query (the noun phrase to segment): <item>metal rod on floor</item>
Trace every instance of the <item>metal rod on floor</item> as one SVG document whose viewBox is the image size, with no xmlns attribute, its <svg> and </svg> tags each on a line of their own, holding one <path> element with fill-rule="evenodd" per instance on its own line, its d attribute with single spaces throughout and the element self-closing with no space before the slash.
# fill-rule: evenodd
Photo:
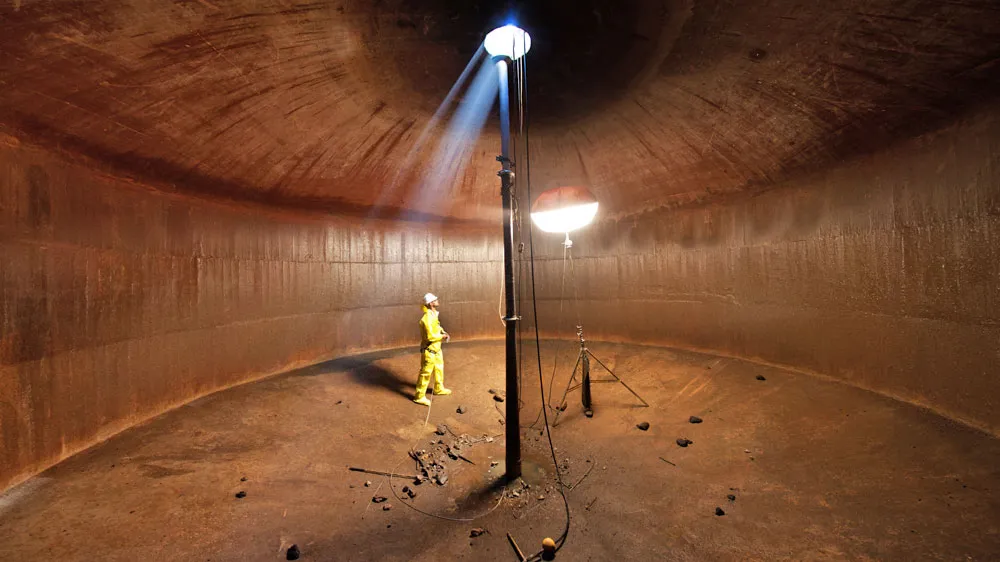
<svg viewBox="0 0 1000 562">
<path fill-rule="evenodd" d="M 386 472 L 382 471 L 372 470 L 356 467 L 349 467 L 350 471 L 360 472 L 365 473 L 384 476 L 395 477 L 414 480 L 418 477 L 414 475 L 410 475 Z"/>
</svg>

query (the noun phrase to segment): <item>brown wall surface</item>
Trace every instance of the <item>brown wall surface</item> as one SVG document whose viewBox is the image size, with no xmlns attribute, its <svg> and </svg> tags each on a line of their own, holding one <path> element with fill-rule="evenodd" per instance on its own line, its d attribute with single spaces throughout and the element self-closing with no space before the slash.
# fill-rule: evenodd
<svg viewBox="0 0 1000 562">
<path fill-rule="evenodd" d="M 990 432 L 1000 432 L 1000 110 L 973 116 L 945 130 L 913 140 L 890 151 L 845 163 L 833 170 L 759 194 L 704 206 L 655 211 L 604 222 L 574 234 L 574 269 L 581 317 L 590 338 L 702 348 L 832 376 L 853 384 L 925 406 Z M 566 336 L 576 322 L 576 309 L 568 300 L 560 323 L 558 308 L 563 266 L 559 236 L 538 234 L 540 316 L 543 333 Z M 573 298 L 573 276 L 566 277 L 565 298 Z"/>
<path fill-rule="evenodd" d="M 120 430 L 206 393 L 288 368 L 362 350 L 418 344 L 419 299 L 427 291 L 437 292 L 448 304 L 441 317 L 457 340 L 499 336 L 503 331 L 495 313 L 501 279 L 502 244 L 495 234 L 403 223 L 391 225 L 326 217 L 285 216 L 262 209 L 166 195 L 62 160 L 52 154 L 19 146 L 17 139 L 5 136 L 0 144 L 0 490 Z"/>
</svg>

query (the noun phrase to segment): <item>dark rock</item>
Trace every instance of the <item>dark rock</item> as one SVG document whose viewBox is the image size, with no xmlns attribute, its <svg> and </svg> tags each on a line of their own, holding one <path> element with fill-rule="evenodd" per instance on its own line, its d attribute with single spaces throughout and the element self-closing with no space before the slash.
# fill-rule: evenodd
<svg viewBox="0 0 1000 562">
<path fill-rule="evenodd" d="M 440 485 L 442 486 L 446 484 L 448 480 L 448 478 L 447 474 L 441 474 L 436 476 L 436 482 Z"/>
<path fill-rule="evenodd" d="M 735 502 L 736 498 L 737 497 L 733 494 L 729 494 L 728 496 L 727 494 L 727 499 L 731 502 Z"/>
<path fill-rule="evenodd" d="M 447 428 L 443 425 L 437 425 L 435 433 L 438 435 L 445 435 L 447 430 Z"/>
<path fill-rule="evenodd" d="M 704 422 L 703 421 L 700 417 L 696 416 L 690 416 L 689 418 L 689 422 L 693 424 L 696 424 Z"/>
<path fill-rule="evenodd" d="M 500 392 L 499 390 L 491 388 L 490 390 L 489 388 L 489 393 L 495 395 L 499 394 Z"/>
<path fill-rule="evenodd" d="M 286 560 L 298 560 L 301 554 L 298 546 L 293 544 L 290 548 L 287 549 L 286 556 Z"/>
<path fill-rule="evenodd" d="M 484 529 L 480 528 L 473 528 L 470 532 L 470 538 L 475 538 L 480 536 L 486 532 Z"/>
<path fill-rule="evenodd" d="M 676 441 L 677 445 L 681 447 L 686 447 L 694 442 L 686 438 L 678 438 Z"/>
<path fill-rule="evenodd" d="M 636 425 L 637 428 L 643 431 L 647 431 L 651 425 L 647 422 L 642 422 Z"/>
<path fill-rule="evenodd" d="M 372 503 L 382 503 L 387 501 L 387 497 L 381 496 L 373 496 L 372 501 Z"/>
<path fill-rule="evenodd" d="M 495 394 L 493 397 L 496 402 L 504 402 L 504 397 L 498 394 Z"/>
<path fill-rule="evenodd" d="M 392 505 L 387 503 L 382 507 L 383 511 L 388 511 L 392 509 Z"/>
<path fill-rule="evenodd" d="M 762 375 L 757 375 L 756 378 L 756 380 L 760 381 L 764 381 L 767 379 Z"/>
<path fill-rule="evenodd" d="M 245 491 L 240 491 L 234 495 L 236 496 L 235 497 L 239 499 L 241 499 L 245 498 L 247 494 L 246 493 Z"/>
<path fill-rule="evenodd" d="M 715 510 L 715 515 L 718 516 L 724 516 L 725 514 L 725 512 L 721 507 L 717 507 Z"/>
<path fill-rule="evenodd" d="M 460 414 L 464 414 L 467 410 L 467 409 L 464 405 L 460 405 L 457 409 L 456 412 Z"/>
</svg>

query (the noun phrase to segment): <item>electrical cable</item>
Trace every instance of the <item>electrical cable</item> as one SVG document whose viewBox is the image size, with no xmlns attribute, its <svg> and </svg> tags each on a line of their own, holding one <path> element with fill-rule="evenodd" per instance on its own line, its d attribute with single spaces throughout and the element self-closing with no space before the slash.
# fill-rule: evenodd
<svg viewBox="0 0 1000 562">
<path fill-rule="evenodd" d="M 425 511 L 405 501 L 397 494 L 393 485 L 393 480 L 396 470 L 404 461 L 402 459 L 391 472 L 389 477 L 389 486 L 393 495 L 399 502 L 424 515 L 448 521 L 457 522 L 471 522 L 484 517 L 490 514 L 498 508 L 506 497 L 506 488 L 502 489 L 500 497 L 495 505 L 483 513 L 469 518 L 456 518 L 440 515 Z"/>
<path fill-rule="evenodd" d="M 571 524 L 571 514 L 566 496 L 561 472 L 552 439 L 551 430 L 545 405 L 545 393 L 542 369 L 538 320 L 533 234 L 533 225 L 529 223 L 528 231 L 529 243 L 530 275 L 531 279 L 533 315 L 538 372 L 540 389 L 540 397 L 543 402 L 542 409 L 545 425 L 545 431 L 558 483 L 558 490 L 563 500 L 566 518 L 566 524 L 560 536 L 556 541 L 556 551 L 560 550 L 565 543 L 568 536 Z M 529 202 L 531 199 L 530 160 L 530 123 L 525 125 L 524 139 L 525 151 L 526 190 Z M 522 56 L 521 71 L 521 80 L 525 91 L 521 92 L 519 96 L 523 105 L 522 116 L 527 112 L 526 79 L 526 56 Z M 541 560 L 543 551 L 539 551 L 525 559 L 529 561 Z"/>
<path fill-rule="evenodd" d="M 560 295 L 559 302 L 559 312 L 557 326 L 562 326 L 564 318 L 565 287 L 567 258 L 568 246 L 564 245 L 562 274 Z M 549 391 L 547 399 L 540 407 L 540 409 L 534 421 L 528 427 L 533 429 L 541 418 L 541 408 L 545 408 L 551 405 L 552 391 L 554 384 L 554 379 L 557 369 L 559 353 L 554 353 L 553 366 L 550 376 L 549 385 Z M 557 407 L 561 407 L 560 403 Z"/>
</svg>

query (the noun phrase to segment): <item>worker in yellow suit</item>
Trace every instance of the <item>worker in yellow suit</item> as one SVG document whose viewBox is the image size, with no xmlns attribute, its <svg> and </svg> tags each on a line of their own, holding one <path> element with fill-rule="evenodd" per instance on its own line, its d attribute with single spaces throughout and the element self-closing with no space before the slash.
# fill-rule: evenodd
<svg viewBox="0 0 1000 562">
<path fill-rule="evenodd" d="M 423 315 L 420 320 L 422 361 L 413 402 L 430 407 L 431 401 L 425 396 L 432 374 L 434 378 L 433 395 L 447 395 L 453 392 L 443 386 L 444 366 L 442 342 L 450 340 L 450 335 L 441 328 L 438 316 L 439 300 L 433 293 L 427 293 L 423 300 Z"/>
</svg>

